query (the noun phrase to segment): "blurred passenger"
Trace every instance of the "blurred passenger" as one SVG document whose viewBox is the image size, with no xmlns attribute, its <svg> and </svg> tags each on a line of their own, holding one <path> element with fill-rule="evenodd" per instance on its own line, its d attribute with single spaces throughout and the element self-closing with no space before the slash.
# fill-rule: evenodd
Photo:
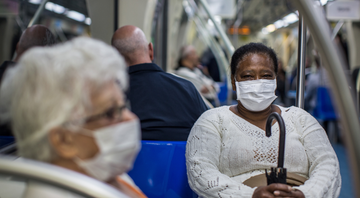
<svg viewBox="0 0 360 198">
<path fill-rule="evenodd" d="M 142 30 L 134 26 L 129 25 L 119 28 L 112 37 L 112 44 L 124 57 L 129 66 L 130 82 L 130 90 L 128 96 L 131 105 L 131 109 L 140 119 L 142 131 L 142 140 L 159 140 L 186 141 L 192 126 L 197 119 L 207 108 L 196 88 L 188 81 L 165 72 L 158 66 L 152 62 L 153 58 L 153 45 L 147 41 L 145 35 Z"/>
<path fill-rule="evenodd" d="M 221 82 L 219 67 L 216 60 L 215 56 L 210 48 L 209 48 L 202 54 L 201 61 L 201 65 L 202 65 L 207 68 L 207 71 L 209 75 L 213 80 L 217 82 Z"/>
<path fill-rule="evenodd" d="M 335 198 L 339 196 L 341 185 L 341 179 L 338 159 L 321 125 L 309 114 L 300 108 L 294 107 L 287 108 L 271 104 L 275 100 L 276 78 L 278 61 L 274 51 L 261 43 L 250 43 L 236 50 L 231 59 L 231 76 L 233 90 L 236 90 L 238 103 L 237 105 L 221 107 L 209 110 L 200 117 L 192 129 L 187 142 L 186 151 L 186 161 L 189 184 L 199 197 L 213 198 L 226 197 L 243 197 L 264 198 L 285 197 L 302 198 L 306 197 L 317 198 Z M 287 170 L 288 176 L 295 174 L 294 178 L 303 178 L 302 184 L 293 186 L 277 183 L 266 185 L 265 177 L 265 170 L 277 166 L 279 138 L 279 127 L 277 123 L 272 126 L 273 134 L 268 138 L 265 133 L 265 128 L 267 119 L 272 112 L 277 112 L 283 117 L 286 127 L 286 138 L 284 166 Z M 248 181 L 256 177 L 260 179 L 255 185 L 248 186 Z"/>
<path fill-rule="evenodd" d="M 205 67 L 206 67 L 210 77 L 215 81 L 217 82 L 221 82 L 220 70 L 215 56 L 211 49 L 212 48 L 207 48 L 201 57 L 201 64 Z M 217 43 L 219 43 L 219 39 L 216 35 L 214 38 Z M 223 51 L 226 58 L 228 58 L 225 49 L 222 48 Z"/>
<path fill-rule="evenodd" d="M 304 109 L 308 112 L 312 114 L 316 106 L 317 92 L 318 87 L 321 85 L 322 78 L 325 77 L 325 72 L 324 74 L 325 71 L 321 69 L 320 65 L 320 61 L 319 57 L 314 57 L 314 59 L 316 66 L 316 70 L 314 73 L 310 73 L 307 79 L 305 90 L 304 107 Z"/>
<path fill-rule="evenodd" d="M 24 52 L 33 47 L 40 46 L 49 46 L 55 44 L 55 38 L 51 31 L 46 27 L 42 25 L 34 25 L 34 26 L 27 28 L 23 33 L 16 47 L 16 53 L 17 55 L 14 61 L 4 61 L 2 65 L 0 65 L 0 86 L 3 77 L 7 69 L 15 64 L 23 54 Z M 0 136 L 11 136 L 12 134 L 8 123 L 5 123 L 0 125 Z"/>
<path fill-rule="evenodd" d="M 140 147 L 140 126 L 137 117 L 125 107 L 125 96 L 123 92 L 127 87 L 126 63 L 116 50 L 102 42 L 87 38 L 78 38 L 64 44 L 53 47 L 37 48 L 31 49 L 21 57 L 17 66 L 10 69 L 3 81 L 0 92 L 0 105 L 3 119 L 12 121 L 12 128 L 17 142 L 18 154 L 23 157 L 46 162 L 84 174 L 112 185 L 130 197 L 145 197 L 140 190 L 123 180 L 130 178 L 125 174 L 132 166 Z M 47 197 L 41 193 L 49 193 L 45 186 L 29 184 L 25 192 L 25 197 Z M 56 191 L 52 197 L 62 197 Z"/>
<path fill-rule="evenodd" d="M 49 46 L 55 44 L 55 38 L 51 31 L 45 26 L 41 25 L 35 25 L 26 29 L 21 36 L 19 42 L 17 43 L 16 50 L 16 55 L 17 55 L 14 60 L 15 61 L 5 61 L 0 67 L 0 82 L 3 75 L 7 67 L 14 64 L 16 62 L 17 62 L 24 52 L 33 47 L 40 46 Z"/>
<path fill-rule="evenodd" d="M 290 89 L 292 90 L 296 90 L 297 84 L 297 78 L 298 66 L 294 67 L 291 73 L 290 84 Z M 305 83 L 306 85 L 306 81 L 308 77 L 311 72 L 312 59 L 311 61 L 311 59 L 307 57 L 305 60 Z"/>
<path fill-rule="evenodd" d="M 332 101 L 332 97 L 331 90 L 329 84 L 330 84 L 327 72 L 324 67 L 321 66 L 320 58 L 316 53 L 314 56 L 314 61 L 316 65 L 316 71 L 309 74 L 306 85 L 305 89 L 304 104 L 304 109 L 315 117 L 321 122 L 324 129 L 327 133 L 331 141 L 341 142 L 341 139 L 338 127 L 336 116 L 331 115 L 334 111 L 334 106 Z M 332 135 L 334 131 L 334 139 Z M 333 126 L 334 128 L 328 127 Z M 329 124 L 332 123 L 332 125 Z"/>
<path fill-rule="evenodd" d="M 217 93 L 219 89 L 218 85 L 209 77 L 203 74 L 201 70 L 197 67 L 201 64 L 199 64 L 199 58 L 197 54 L 196 50 L 193 46 L 189 45 L 181 48 L 180 53 L 180 58 L 178 63 L 178 67 L 176 71 L 176 74 L 192 82 L 200 93 L 208 100 L 213 104 L 216 102 L 218 102 Z M 219 104 L 215 105 L 218 106 Z"/>
<path fill-rule="evenodd" d="M 283 68 L 283 63 L 279 58 L 278 63 L 278 71 L 276 79 L 277 82 L 276 95 L 279 96 L 277 100 L 279 100 L 278 103 L 278 104 L 283 106 L 284 105 L 286 101 L 285 102 L 286 92 L 285 86 L 286 80 L 286 74 L 284 69 Z"/>
</svg>

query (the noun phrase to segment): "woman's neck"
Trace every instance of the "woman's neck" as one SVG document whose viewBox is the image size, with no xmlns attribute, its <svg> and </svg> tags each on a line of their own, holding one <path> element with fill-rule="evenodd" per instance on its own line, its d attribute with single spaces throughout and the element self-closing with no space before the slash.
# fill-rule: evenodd
<svg viewBox="0 0 360 198">
<path fill-rule="evenodd" d="M 190 69 L 191 70 L 195 69 L 194 68 L 194 67 L 191 62 L 187 61 L 188 60 L 184 60 L 181 62 L 182 66 L 183 66 Z"/>
<path fill-rule="evenodd" d="M 281 113 L 280 109 L 276 106 L 275 105 L 271 105 L 262 111 L 257 112 L 253 112 L 248 110 L 238 101 L 238 105 L 234 105 L 232 111 L 236 114 L 252 124 L 257 126 L 265 131 L 266 121 L 269 115 L 273 112 L 278 112 L 279 114 Z"/>
</svg>

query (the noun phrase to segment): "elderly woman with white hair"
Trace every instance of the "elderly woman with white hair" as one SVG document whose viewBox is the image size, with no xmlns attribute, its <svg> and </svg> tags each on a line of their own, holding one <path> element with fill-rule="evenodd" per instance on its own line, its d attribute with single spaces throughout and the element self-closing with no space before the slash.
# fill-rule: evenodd
<svg viewBox="0 0 360 198">
<path fill-rule="evenodd" d="M 115 186 L 130 197 L 146 197 L 137 187 L 129 183 L 126 173 L 132 166 L 140 147 L 140 131 L 139 122 L 136 116 L 126 108 L 124 92 L 128 84 L 127 79 L 126 65 L 123 59 L 116 50 L 102 42 L 83 37 L 75 39 L 64 44 L 45 48 L 34 48 L 23 55 L 17 66 L 10 70 L 3 82 L 0 94 L 2 119 L 11 120 L 13 133 L 16 139 L 19 156 L 46 162 L 84 174 Z M 27 197 L 42 197 L 40 192 L 27 188 Z"/>
</svg>

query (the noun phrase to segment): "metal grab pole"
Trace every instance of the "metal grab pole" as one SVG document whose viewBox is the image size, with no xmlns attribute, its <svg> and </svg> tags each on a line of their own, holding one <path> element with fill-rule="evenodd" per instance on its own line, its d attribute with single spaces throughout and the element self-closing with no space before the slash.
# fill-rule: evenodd
<svg viewBox="0 0 360 198">
<path fill-rule="evenodd" d="M 324 15 L 323 12 L 319 11 L 314 5 L 314 1 L 310 0 L 297 0 L 292 2 L 303 16 L 307 26 L 311 32 L 312 36 L 324 62 L 323 66 L 327 69 L 329 81 L 340 115 L 340 120 L 344 129 L 345 145 L 348 151 L 353 179 L 353 183 L 352 184 L 356 193 L 357 197 L 360 197 L 360 143 L 360 127 L 359 116 L 356 109 L 355 98 L 353 94 L 349 88 L 350 84 L 350 80 L 344 73 L 345 68 L 343 67 L 346 63 L 344 57 L 339 54 L 334 43 L 331 41 L 329 24 Z"/>
<path fill-rule="evenodd" d="M 306 48 L 306 28 L 303 20 L 302 15 L 299 15 L 299 19 L 298 44 L 298 61 L 297 76 L 297 80 L 296 101 L 296 106 L 300 108 L 304 108 L 304 93 L 305 87 L 304 83 L 305 77 L 305 68 Z"/>
<path fill-rule="evenodd" d="M 223 29 L 220 26 L 215 20 L 212 13 L 210 11 L 207 2 L 204 0 L 199 0 L 199 2 L 203 5 L 204 9 L 209 17 L 213 23 L 218 32 L 219 32 L 220 36 L 224 42 L 226 48 L 229 56 L 232 56 L 235 50 L 233 46 L 227 36 Z"/>
<path fill-rule="evenodd" d="M 48 0 L 43 0 L 39 6 L 35 14 L 31 20 L 28 25 L 28 27 L 30 27 L 34 24 L 35 24 L 43 10 Z"/>
<path fill-rule="evenodd" d="M 233 54 L 235 50 L 229 39 L 224 31 L 220 26 L 215 20 L 212 13 L 211 13 L 205 0 L 200 0 L 198 1 L 202 4 L 205 11 L 213 23 L 218 32 L 219 32 L 220 36 L 224 42 L 228 56 L 229 57 L 231 57 Z M 226 80 L 227 88 L 228 92 L 227 97 L 227 103 L 229 106 L 232 102 L 232 99 L 233 93 L 230 76 L 230 74 Z M 195 1 L 193 0 L 191 2 L 192 2 L 196 5 Z M 189 1 L 190 4 L 190 1 L 191 0 L 187 0 Z M 228 68 L 224 68 L 225 70 Z"/>
</svg>

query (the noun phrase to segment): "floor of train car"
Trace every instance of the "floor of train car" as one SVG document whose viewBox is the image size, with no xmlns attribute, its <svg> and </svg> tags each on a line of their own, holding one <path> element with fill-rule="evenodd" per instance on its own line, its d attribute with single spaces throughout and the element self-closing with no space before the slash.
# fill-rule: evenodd
<svg viewBox="0 0 360 198">
<path fill-rule="evenodd" d="M 352 184 L 351 171 L 348 159 L 347 152 L 345 149 L 344 145 L 340 144 L 332 144 L 333 147 L 337 155 L 339 161 L 341 178 L 342 178 L 342 186 L 339 198 L 354 198 L 355 196 L 354 187 Z"/>
</svg>

